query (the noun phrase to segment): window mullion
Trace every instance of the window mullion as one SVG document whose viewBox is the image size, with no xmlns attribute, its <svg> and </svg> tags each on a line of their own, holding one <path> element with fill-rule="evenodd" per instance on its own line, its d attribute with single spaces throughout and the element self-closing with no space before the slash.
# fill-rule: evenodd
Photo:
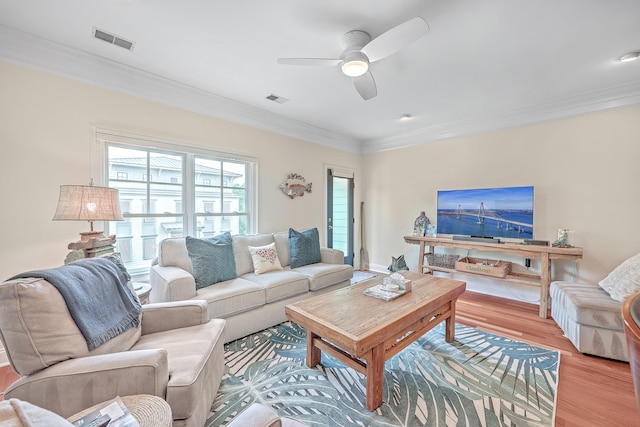
<svg viewBox="0 0 640 427">
<path fill-rule="evenodd" d="M 185 235 L 197 236 L 197 221 L 195 207 L 196 192 L 195 185 L 195 154 L 188 153 L 185 157 L 185 166 L 183 169 L 183 205 L 184 207 Z"/>
</svg>

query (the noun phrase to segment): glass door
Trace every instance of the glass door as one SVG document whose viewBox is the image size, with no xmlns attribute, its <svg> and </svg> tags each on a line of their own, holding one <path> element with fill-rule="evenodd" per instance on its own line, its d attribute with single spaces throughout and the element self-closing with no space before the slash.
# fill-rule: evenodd
<svg viewBox="0 0 640 427">
<path fill-rule="evenodd" d="M 327 198 L 328 213 L 327 236 L 327 247 L 343 250 L 345 256 L 344 263 L 353 265 L 354 259 L 354 217 L 353 194 L 354 181 L 352 176 L 341 176 L 335 173 L 334 169 L 328 169 Z"/>
</svg>

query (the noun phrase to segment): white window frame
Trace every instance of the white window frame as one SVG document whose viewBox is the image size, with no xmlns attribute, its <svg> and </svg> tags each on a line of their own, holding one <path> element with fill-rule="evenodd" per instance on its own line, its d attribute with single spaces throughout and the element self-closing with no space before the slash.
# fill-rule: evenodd
<svg viewBox="0 0 640 427">
<path fill-rule="evenodd" d="M 184 225 L 185 235 L 197 236 L 197 217 L 195 207 L 195 175 L 193 170 L 195 158 L 201 156 L 225 161 L 245 162 L 247 166 L 245 186 L 246 190 L 247 233 L 256 233 L 258 221 L 258 177 L 258 162 L 256 157 L 246 155 L 216 150 L 175 141 L 169 141 L 158 138 L 99 128 L 94 128 L 94 143 L 92 147 L 92 177 L 96 178 L 97 185 L 104 185 L 108 180 L 108 171 L 106 167 L 108 159 L 107 151 L 108 143 L 135 148 L 151 149 L 185 154 L 187 158 L 186 168 L 183 172 L 183 194 L 185 198 L 183 205 L 183 214 L 176 214 L 180 216 L 184 215 Z M 105 223 L 104 230 L 115 231 L 115 224 Z M 131 271 L 132 275 L 139 272 Z"/>
</svg>

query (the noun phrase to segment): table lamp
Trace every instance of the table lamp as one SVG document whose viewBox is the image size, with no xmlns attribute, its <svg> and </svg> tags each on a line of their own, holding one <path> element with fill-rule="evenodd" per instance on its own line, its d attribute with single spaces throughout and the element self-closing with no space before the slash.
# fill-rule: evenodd
<svg viewBox="0 0 640 427">
<path fill-rule="evenodd" d="M 93 221 L 119 221 L 123 219 L 120 209 L 118 189 L 88 185 L 61 185 L 57 208 L 52 220 L 88 221 L 90 225 L 90 231 L 80 233 L 81 237 L 80 241 L 69 244 L 68 248 L 77 251 L 82 250 L 83 254 L 76 253 L 69 254 L 65 262 L 69 262 L 72 258 L 93 257 L 100 254 L 113 251 L 115 243 L 115 235 L 109 236 L 104 236 L 103 231 L 94 231 Z"/>
</svg>

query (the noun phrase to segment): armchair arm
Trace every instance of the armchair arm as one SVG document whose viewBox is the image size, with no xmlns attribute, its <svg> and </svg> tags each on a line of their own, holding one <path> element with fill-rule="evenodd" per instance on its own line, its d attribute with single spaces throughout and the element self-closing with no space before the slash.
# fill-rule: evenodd
<svg viewBox="0 0 640 427">
<path fill-rule="evenodd" d="M 150 302 L 154 303 L 158 302 L 175 301 L 190 299 L 196 296 L 195 280 L 192 274 L 180 267 L 153 265 L 150 269 L 150 273 L 149 278 L 152 289 L 150 295 Z"/>
<path fill-rule="evenodd" d="M 149 349 L 99 355 L 66 360 L 29 376 L 22 377 L 11 385 L 5 392 L 5 399 L 14 398 L 21 399 L 56 413 L 66 418 L 86 408 L 113 398 L 118 395 L 149 394 L 165 398 L 169 376 L 166 349 Z"/>
<path fill-rule="evenodd" d="M 202 300 L 189 300 L 185 301 L 169 302 L 143 305 L 142 328 L 142 335 L 143 335 L 202 324 L 209 322 L 207 301 Z"/>
<path fill-rule="evenodd" d="M 321 263 L 340 264 L 344 264 L 344 255 L 343 251 L 337 249 L 329 248 L 321 248 Z"/>
</svg>

